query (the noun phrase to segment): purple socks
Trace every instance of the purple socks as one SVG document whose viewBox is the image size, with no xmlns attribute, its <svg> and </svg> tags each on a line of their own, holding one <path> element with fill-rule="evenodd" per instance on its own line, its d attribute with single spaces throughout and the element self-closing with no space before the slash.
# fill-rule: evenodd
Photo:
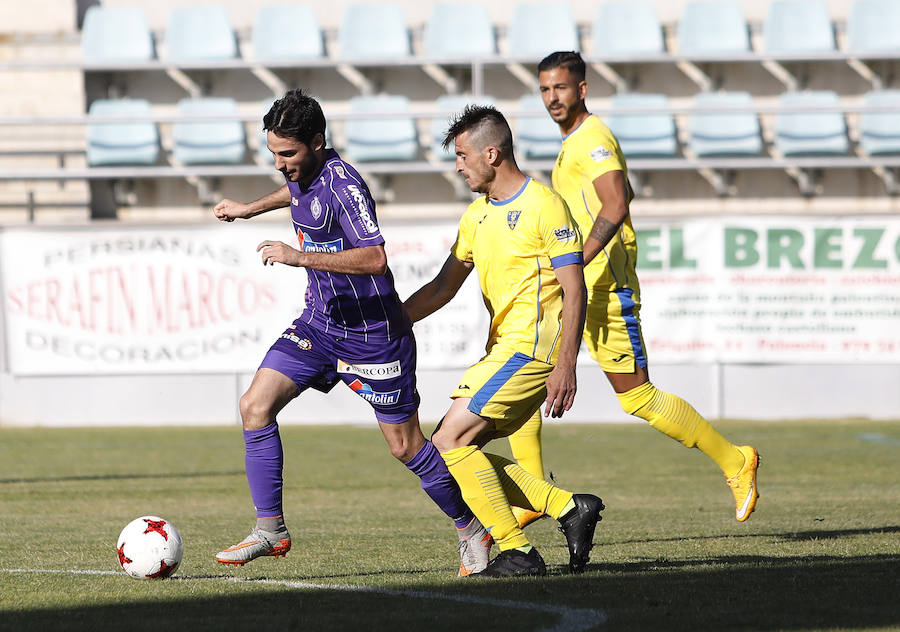
<svg viewBox="0 0 900 632">
<path fill-rule="evenodd" d="M 404 465 L 421 479 L 421 485 L 423 489 L 439 507 L 446 514 L 453 520 L 457 528 L 464 528 L 472 521 L 474 515 L 462 498 L 459 487 L 449 472 L 445 463 L 438 451 L 430 441 L 426 440 L 419 452 L 409 461 Z"/>
<path fill-rule="evenodd" d="M 245 466 L 252 499 L 257 511 L 257 517 L 274 517 L 282 515 L 282 495 L 283 481 L 282 477 L 283 461 L 283 452 L 277 423 L 273 422 L 260 430 L 244 430 L 245 450 Z"/>
</svg>

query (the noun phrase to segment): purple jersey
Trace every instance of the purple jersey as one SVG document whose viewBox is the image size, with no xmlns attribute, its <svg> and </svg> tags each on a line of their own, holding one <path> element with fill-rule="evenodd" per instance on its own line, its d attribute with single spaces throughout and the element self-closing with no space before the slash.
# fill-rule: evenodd
<svg viewBox="0 0 900 632">
<path fill-rule="evenodd" d="M 384 243 L 375 214 L 375 203 L 363 179 L 353 167 L 342 160 L 335 150 L 328 149 L 323 167 L 309 187 L 304 189 L 299 183 L 289 182 L 292 221 L 302 252 L 335 252 Z M 308 283 L 301 320 L 332 336 L 365 342 L 394 339 L 411 329 L 411 324 L 395 290 L 393 278 L 389 269 L 382 275 L 363 275 L 326 272 L 307 268 Z"/>
</svg>

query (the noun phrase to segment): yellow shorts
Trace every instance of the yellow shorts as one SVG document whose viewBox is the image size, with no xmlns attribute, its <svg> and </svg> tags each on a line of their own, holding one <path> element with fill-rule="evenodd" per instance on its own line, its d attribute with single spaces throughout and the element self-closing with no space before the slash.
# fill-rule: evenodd
<svg viewBox="0 0 900 632">
<path fill-rule="evenodd" d="M 468 408 L 471 412 L 494 421 L 500 437 L 511 434 L 530 418 L 546 399 L 546 380 L 554 366 L 520 352 L 495 346 L 488 355 L 467 370 L 456 388 L 451 394 L 451 398 L 471 398 Z"/>
<path fill-rule="evenodd" d="M 633 373 L 636 365 L 642 368 L 647 368 L 647 355 L 641 331 L 639 314 L 640 308 L 640 295 L 629 288 L 619 288 L 608 292 L 599 291 L 589 292 L 585 327 L 583 335 L 583 339 L 591 356 L 605 372 L 616 373 Z"/>
</svg>

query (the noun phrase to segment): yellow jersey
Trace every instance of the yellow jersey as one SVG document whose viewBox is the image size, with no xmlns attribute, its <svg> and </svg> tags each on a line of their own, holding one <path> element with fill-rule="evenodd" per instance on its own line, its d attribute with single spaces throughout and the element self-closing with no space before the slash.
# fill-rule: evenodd
<svg viewBox="0 0 900 632">
<path fill-rule="evenodd" d="M 617 140 L 607 126 L 597 116 L 589 115 L 580 125 L 563 139 L 561 149 L 552 172 L 552 186 L 564 198 L 581 232 L 585 237 L 589 234 L 602 205 L 593 186 L 593 180 L 609 171 L 622 170 L 629 190 L 625 194 L 630 202 L 633 196 L 628 179 L 628 173 L 625 159 Z M 638 288 L 638 281 L 634 270 L 637 254 L 636 240 L 629 213 L 617 234 L 595 258 L 585 266 L 585 280 L 588 291 L 609 291 L 619 288 Z"/>
<path fill-rule="evenodd" d="M 554 365 L 558 357 L 561 328 L 562 289 L 554 273 L 555 268 L 573 264 L 582 265 L 582 238 L 563 199 L 549 187 L 528 178 L 522 188 L 511 198 L 501 201 L 490 200 L 486 195 L 474 201 L 461 218 L 456 241 L 451 249 L 451 254 L 461 261 L 474 263 L 479 279 L 484 301 L 491 318 L 487 352 L 498 344 Z"/>
</svg>

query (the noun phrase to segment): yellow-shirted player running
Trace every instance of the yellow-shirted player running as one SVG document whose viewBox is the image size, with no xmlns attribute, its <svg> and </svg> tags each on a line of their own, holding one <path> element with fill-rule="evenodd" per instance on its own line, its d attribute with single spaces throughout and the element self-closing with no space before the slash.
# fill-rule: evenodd
<svg viewBox="0 0 900 632">
<path fill-rule="evenodd" d="M 572 404 L 576 390 L 575 363 L 584 322 L 585 304 L 581 237 L 563 199 L 556 192 L 524 175 L 515 163 L 511 131 L 503 115 L 492 107 L 469 106 L 453 121 L 445 138 L 445 146 L 455 141 L 456 167 L 472 190 L 484 194 L 469 206 L 460 221 L 457 239 L 439 274 L 404 302 L 414 323 L 445 305 L 455 295 L 474 266 L 477 271 L 483 296 L 491 318 L 486 356 L 467 370 L 451 396 L 454 400 L 432 439 L 459 485 L 464 499 L 497 543 L 500 552 L 477 577 L 497 577 L 546 574 L 545 563 L 519 527 L 510 505 L 558 518 L 568 543 L 571 571 L 580 572 L 588 561 L 593 535 L 603 504 L 599 497 L 587 494 L 573 494 L 534 476 L 510 460 L 482 452 L 481 447 L 491 439 L 511 435 L 546 401 L 545 413 L 560 417 Z"/>
<path fill-rule="evenodd" d="M 538 66 L 541 96 L 551 117 L 560 127 L 563 143 L 552 173 L 553 188 L 562 195 L 585 238 L 584 244 L 585 280 L 588 294 L 586 324 L 583 338 L 591 355 L 604 371 L 624 410 L 647 421 L 656 429 L 688 447 L 697 447 L 721 468 L 734 495 L 737 521 L 746 521 L 755 508 L 758 497 L 757 483 L 758 453 L 752 446 L 736 446 L 729 442 L 688 403 L 677 396 L 659 390 L 650 382 L 647 356 L 640 328 L 640 289 L 635 270 L 637 247 L 628 207 L 633 197 L 624 155 L 609 128 L 586 108 L 585 62 L 576 52 L 555 52 L 543 59 Z M 539 419 L 532 418 L 525 433 L 510 438 L 514 455 L 523 465 L 540 460 Z"/>
</svg>

